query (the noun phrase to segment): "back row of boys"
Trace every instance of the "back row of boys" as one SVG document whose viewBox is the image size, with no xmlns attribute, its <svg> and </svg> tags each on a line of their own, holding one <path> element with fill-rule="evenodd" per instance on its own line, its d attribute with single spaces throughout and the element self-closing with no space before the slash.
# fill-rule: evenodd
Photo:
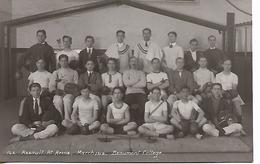
<svg viewBox="0 0 260 164">
<path fill-rule="evenodd" d="M 108 57 L 107 62 L 108 72 L 102 74 L 101 80 L 97 80 L 98 76 L 93 72 L 94 68 L 97 70 L 103 66 L 95 68 L 95 66 L 99 66 L 100 62 L 93 52 L 93 48 L 88 46 L 79 53 L 79 65 L 82 69 L 77 70 L 82 74 L 79 79 L 76 71 L 69 69 L 59 69 L 53 72 L 52 79 L 50 82 L 50 86 L 46 86 L 46 82 L 39 73 L 32 73 L 29 77 L 30 82 L 29 87 L 30 92 L 36 82 L 40 83 L 41 87 L 51 91 L 59 89 L 63 91 L 66 83 L 79 83 L 84 88 L 81 92 L 85 91 L 84 84 L 91 87 L 86 89 L 92 92 L 91 96 L 99 102 L 99 98 L 94 95 L 102 95 L 101 100 L 103 109 L 112 101 L 112 98 L 117 99 L 115 94 L 113 88 L 125 86 L 127 88 L 126 92 L 125 103 L 133 105 L 138 105 L 143 104 L 139 107 L 130 106 L 131 117 L 134 118 L 137 125 L 133 122 L 131 122 L 125 126 L 114 126 L 105 123 L 101 128 L 104 131 L 114 129 L 120 129 L 126 131 L 130 130 L 143 123 L 143 117 L 148 124 L 139 127 L 139 131 L 150 135 L 167 134 L 172 130 L 172 126 L 161 124 L 157 121 L 164 123 L 164 118 L 159 116 L 167 107 L 163 111 L 157 109 L 162 107 L 163 102 L 153 103 L 153 97 L 160 95 L 163 99 L 164 91 L 169 87 L 171 96 L 168 98 L 171 108 L 186 108 L 187 111 L 180 117 L 175 116 L 171 123 L 180 129 L 184 126 L 191 126 L 188 128 L 183 128 L 193 130 L 195 124 L 184 124 L 185 120 L 189 120 L 191 116 L 190 109 L 194 109 L 201 114 L 193 120 L 202 127 L 206 120 L 203 116 L 204 114 L 195 103 L 173 103 L 177 99 L 181 99 L 187 97 L 189 92 L 195 90 L 193 76 L 182 69 L 184 65 L 187 70 L 194 71 L 194 77 L 200 91 L 201 91 L 207 82 L 214 82 L 214 77 L 213 73 L 206 69 L 208 60 L 209 68 L 216 73 L 220 71 L 222 66 L 224 67 L 224 71 L 216 76 L 216 81 L 221 84 L 213 86 L 219 86 L 225 90 L 235 89 L 238 83 L 237 76 L 230 72 L 231 64 L 231 60 L 225 60 L 223 66 L 221 63 L 223 53 L 214 47 L 208 50 L 208 57 L 201 57 L 196 54 L 196 49 L 198 42 L 195 38 L 190 41 L 191 48 L 189 56 L 183 56 L 183 50 L 175 43 L 177 35 L 175 32 L 169 32 L 170 45 L 163 49 L 164 54 L 159 47 L 154 43 L 150 41 L 151 34 L 151 30 L 147 28 L 143 30 L 144 42 L 137 44 L 136 57 L 132 57 L 128 45 L 123 43 L 125 32 L 121 31 L 117 31 L 117 38 L 119 43 L 114 44 L 109 47 L 105 53 Z M 59 94 L 57 91 L 53 99 L 55 106 L 64 118 L 63 122 L 63 126 L 70 127 L 71 133 L 82 130 L 78 125 L 74 126 L 70 121 L 74 112 L 74 108 L 78 109 L 82 108 L 84 101 L 74 100 L 73 94 Z M 48 45 L 45 41 L 46 33 L 43 29 L 37 32 L 37 33 L 38 40 L 44 41 L 34 46 L 40 46 L 40 48 L 32 47 L 25 56 L 35 59 L 38 69 L 47 65 L 50 70 L 52 57 L 42 54 Z M 65 50 L 70 47 L 72 39 L 66 35 L 63 39 L 65 49 L 57 54 L 58 62 L 62 68 L 67 67 L 68 62 L 77 59 L 77 55 L 71 50 Z M 127 107 L 123 104 L 118 108 L 114 105 L 117 105 L 113 103 L 107 108 L 112 110 L 114 120 L 111 122 L 117 122 L 115 117 L 125 115 L 118 109 Z M 241 118 L 241 98 L 238 96 L 232 97 L 237 107 L 236 114 Z M 144 105 L 146 101 L 145 93 L 143 89 L 146 85 L 147 80 L 147 89 L 151 91 L 150 98 L 150 105 L 146 103 L 144 112 Z M 94 129 L 99 123 L 91 121 L 94 124 L 89 124 L 89 119 L 84 118 L 87 125 L 87 129 Z M 166 71 L 175 70 L 169 77 L 159 69 L 162 63 Z M 214 135 L 219 135 L 211 125 L 207 125 L 208 131 Z M 93 45 L 94 41 L 94 37 L 88 36 L 86 40 L 87 45 Z M 13 133 L 17 134 L 21 132 L 19 126 L 15 125 L 12 129 Z M 210 45 L 215 45 L 216 39 L 213 35 L 209 37 Z M 124 73 L 122 78 L 120 73 L 116 73 L 116 64 L 119 60 L 119 69 Z M 142 116 L 148 111 L 155 116 L 148 118 Z M 137 71 L 138 67 L 148 74 L 146 78 L 142 71 Z M 231 128 L 232 130 L 237 129 L 241 129 L 240 125 L 235 124 L 235 128 Z M 99 82 L 103 84 L 103 89 L 97 88 Z M 94 105 L 91 103 L 87 103 L 84 107 Z M 200 68 L 199 70 L 196 60 L 199 60 Z M 28 65 L 31 70 L 35 64 Z M 183 92 L 181 94 L 176 98 L 177 93 Z M 231 131 L 229 126 L 226 132 Z M 83 124 L 83 132 L 86 127 Z M 124 92 L 118 89 L 121 94 Z M 73 103 L 73 112 L 71 108 Z M 160 94 L 156 93 L 160 90 Z M 64 76 L 70 76 L 69 78 Z"/>
</svg>

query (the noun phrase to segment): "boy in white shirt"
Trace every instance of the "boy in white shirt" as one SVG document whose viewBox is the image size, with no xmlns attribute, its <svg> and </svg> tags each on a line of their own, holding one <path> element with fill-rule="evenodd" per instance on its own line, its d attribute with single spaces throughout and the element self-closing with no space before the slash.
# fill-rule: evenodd
<svg viewBox="0 0 260 164">
<path fill-rule="evenodd" d="M 152 137 L 164 137 L 173 139 L 173 135 L 171 134 L 174 130 L 172 125 L 168 125 L 167 122 L 168 118 L 168 114 L 167 103 L 164 101 L 160 100 L 161 92 L 160 88 L 156 87 L 151 90 L 152 93 L 150 101 L 146 102 L 145 107 L 145 115 L 144 117 L 145 123 L 138 128 L 139 133 Z"/>
<path fill-rule="evenodd" d="M 41 95 L 43 96 L 47 95 L 46 96 L 50 94 L 49 91 L 49 84 L 52 77 L 52 74 L 45 69 L 45 61 L 43 59 L 39 59 L 36 63 L 37 69 L 38 70 L 30 74 L 28 78 L 29 82 L 28 86 L 29 86 L 33 83 L 39 83 L 41 85 L 41 89 L 42 89 Z"/>
<path fill-rule="evenodd" d="M 50 92 L 55 92 L 55 96 L 53 98 L 53 102 L 56 108 L 61 114 L 62 118 L 69 119 L 70 121 L 70 116 L 72 109 L 72 104 L 74 99 L 76 95 L 74 95 L 70 93 L 66 93 L 65 88 L 66 85 L 70 85 L 70 84 L 74 85 L 78 84 L 78 75 L 77 71 L 74 70 L 69 67 L 68 59 L 67 55 L 63 54 L 59 56 L 59 63 L 62 67 L 53 72 L 52 77 L 50 83 L 50 88 L 49 86 Z"/>
<path fill-rule="evenodd" d="M 207 120 L 204 116 L 204 113 L 202 109 L 193 101 L 188 99 L 189 94 L 190 91 L 188 87 L 183 87 L 180 92 L 180 100 L 175 101 L 172 108 L 171 115 L 172 117 L 170 121 L 177 129 L 179 132 L 177 133 L 177 137 L 183 137 L 187 135 L 187 134 L 191 134 L 195 135 L 199 139 L 203 136 L 198 133 L 201 126 L 205 124 Z"/>
<path fill-rule="evenodd" d="M 67 133 L 70 134 L 82 134 L 86 135 L 95 133 L 97 132 L 99 127 L 100 127 L 100 122 L 96 119 L 98 119 L 98 115 L 99 109 L 98 102 L 94 99 L 90 97 L 90 88 L 89 86 L 85 86 L 81 91 L 81 96 L 78 96 L 73 104 L 73 111 L 71 116 L 71 120 L 63 120 L 62 125 L 67 128 Z"/>
<path fill-rule="evenodd" d="M 113 90 L 113 98 L 114 98 L 112 103 L 108 105 L 107 111 L 106 118 L 107 123 L 102 124 L 100 128 L 101 131 L 105 133 L 112 134 L 124 134 L 135 135 L 136 133 L 135 129 L 137 128 L 137 124 L 134 122 L 130 122 L 130 115 L 129 106 L 125 103 L 123 101 L 123 89 L 120 87 L 115 87 Z"/>
<path fill-rule="evenodd" d="M 103 89 L 101 98 L 102 104 L 103 109 L 105 110 L 108 104 L 112 102 L 112 92 L 113 88 L 118 87 L 123 87 L 123 83 L 122 76 L 119 72 L 116 71 L 116 60 L 113 58 L 109 58 L 107 61 L 108 72 L 104 73 L 101 75 L 103 84 Z"/>
<path fill-rule="evenodd" d="M 200 91 L 202 91 L 203 86 L 207 83 L 209 82 L 213 83 L 215 80 L 214 73 L 208 69 L 207 68 L 207 61 L 206 57 L 202 56 L 201 56 L 198 61 L 199 65 L 199 69 L 193 72 L 194 79 L 195 81 L 198 85 Z"/>
<path fill-rule="evenodd" d="M 217 74 L 216 77 L 216 83 L 220 83 L 222 86 L 223 91 L 237 93 L 231 98 L 233 98 L 232 100 L 235 106 L 236 112 L 235 112 L 238 118 L 238 122 L 241 123 L 242 121 L 242 110 L 241 105 L 244 105 L 244 102 L 238 93 L 237 89 L 238 83 L 238 76 L 232 72 L 231 71 L 232 63 L 230 59 L 224 59 L 224 61 L 222 65 L 223 69 L 223 71 Z"/>
<path fill-rule="evenodd" d="M 184 55 L 183 48 L 176 44 L 177 37 L 177 33 L 173 31 L 172 31 L 168 33 L 169 46 L 163 48 L 163 66 L 169 69 L 171 69 L 175 70 L 177 68 L 175 60 L 179 57 L 184 58 Z"/>
<path fill-rule="evenodd" d="M 65 34 L 62 38 L 64 48 L 63 49 L 63 50 L 57 52 L 56 55 L 56 68 L 58 69 L 60 67 L 59 62 L 59 56 L 62 54 L 64 54 L 68 56 L 68 61 L 71 68 L 75 70 L 76 69 L 77 69 L 78 62 L 79 58 L 78 52 L 74 50 L 71 49 L 72 41 L 72 37 L 66 35 Z"/>
<path fill-rule="evenodd" d="M 146 75 L 147 81 L 147 88 L 150 92 L 153 88 L 158 87 L 161 89 L 161 95 L 163 100 L 167 100 L 168 96 L 167 95 L 167 90 L 169 86 L 169 83 L 168 76 L 165 72 L 161 72 L 161 63 L 159 59 L 157 58 L 153 58 L 151 62 L 152 64 L 153 72 L 150 73 Z"/>
</svg>

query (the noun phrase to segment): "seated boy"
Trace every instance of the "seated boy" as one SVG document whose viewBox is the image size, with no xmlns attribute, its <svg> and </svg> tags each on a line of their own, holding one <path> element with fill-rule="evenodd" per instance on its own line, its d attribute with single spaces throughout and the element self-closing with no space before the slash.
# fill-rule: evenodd
<svg viewBox="0 0 260 164">
<path fill-rule="evenodd" d="M 80 96 L 76 98 L 74 103 L 73 104 L 73 111 L 71 116 L 71 120 L 66 119 L 62 121 L 62 125 L 67 128 L 67 133 L 72 135 L 77 134 L 89 135 L 97 132 L 99 127 L 100 127 L 100 123 L 101 122 L 97 121 L 98 117 L 99 107 L 97 101 L 94 99 L 90 98 L 90 88 L 89 86 L 85 86 L 81 91 L 81 96 Z"/>
<path fill-rule="evenodd" d="M 87 85 L 91 87 L 91 90 L 94 95 L 100 95 L 101 90 L 102 86 L 102 82 L 101 75 L 97 72 L 94 71 L 95 65 L 94 61 L 92 60 L 87 60 L 85 64 L 86 72 L 80 75 L 79 82 L 79 86 L 83 87 L 83 86 Z"/>
<path fill-rule="evenodd" d="M 116 59 L 112 58 L 108 58 L 107 63 L 108 70 L 107 72 L 102 74 L 103 89 L 102 92 L 101 101 L 102 99 L 102 107 L 105 111 L 107 106 L 107 105 L 112 102 L 112 92 L 113 88 L 118 87 L 123 87 L 123 82 L 121 73 L 117 72 L 116 67 Z"/>
<path fill-rule="evenodd" d="M 101 125 L 101 128 L 100 128 L 102 132 L 110 134 L 127 134 L 132 135 L 136 134 L 135 128 L 136 129 L 137 128 L 137 124 L 134 122 L 130 122 L 130 115 L 129 106 L 125 103 L 123 101 L 123 96 L 124 92 L 122 88 L 119 87 L 115 87 L 113 90 L 113 101 L 112 103 L 108 105 L 106 118 L 107 122 L 107 123 Z"/>
<path fill-rule="evenodd" d="M 36 62 L 37 71 L 34 72 L 30 74 L 28 78 L 29 82 L 29 86 L 33 83 L 39 83 L 41 85 L 42 91 L 41 95 L 44 96 L 50 96 L 49 89 L 49 84 L 52 77 L 52 74 L 45 69 L 45 65 L 46 65 L 44 60 L 42 59 L 38 59 Z"/>
<path fill-rule="evenodd" d="M 183 137 L 189 134 L 192 134 L 195 135 L 200 138 L 202 136 L 197 133 L 199 133 L 199 129 L 202 125 L 206 123 L 206 118 L 204 117 L 204 113 L 198 105 L 193 101 L 188 99 L 188 97 L 190 93 L 190 89 L 187 87 L 183 87 L 180 92 L 180 100 L 175 101 L 172 108 L 171 115 L 172 117 L 170 121 L 178 130 L 177 136 L 179 137 Z"/>
<path fill-rule="evenodd" d="M 59 56 L 59 64 L 62 67 L 53 72 L 52 78 L 50 84 L 50 92 L 54 92 L 55 96 L 53 97 L 53 101 L 54 105 L 56 108 L 60 113 L 62 117 L 66 119 L 70 119 L 70 114 L 72 110 L 72 105 L 74 98 L 77 95 L 74 95 L 65 91 L 66 87 L 70 85 L 73 86 L 72 88 L 76 87 L 78 83 L 78 75 L 77 71 L 73 70 L 70 67 L 69 69 L 68 56 L 63 54 Z"/>
<path fill-rule="evenodd" d="M 245 133 L 241 124 L 237 123 L 237 118 L 235 114 L 234 116 L 234 107 L 232 103 L 232 99 L 230 95 L 222 95 L 222 85 L 219 83 L 214 83 L 212 86 L 212 96 L 205 99 L 204 100 L 202 104 L 202 107 L 205 112 L 208 122 L 204 125 L 203 126 L 203 131 L 208 135 L 217 137 L 218 136 L 229 135 L 233 134 L 236 135 L 245 134 Z"/>
<path fill-rule="evenodd" d="M 145 105 L 145 115 L 144 117 L 145 123 L 138 128 L 139 133 L 143 134 L 150 137 L 160 137 L 173 138 L 172 132 L 174 130 L 172 125 L 168 125 L 167 123 L 168 117 L 167 102 L 160 100 L 161 92 L 160 88 L 156 87 L 151 90 L 151 94 L 150 99 Z"/>
<path fill-rule="evenodd" d="M 10 140 L 10 143 L 18 141 L 32 140 L 43 139 L 55 136 L 56 133 L 57 135 L 58 129 L 59 124 L 60 126 L 61 118 L 59 114 L 59 113 L 55 108 L 52 103 L 48 98 L 40 96 L 41 91 L 41 87 L 39 83 L 33 83 L 29 86 L 30 96 L 26 97 L 22 102 L 19 111 L 19 123 L 12 126 L 11 130 L 13 135 L 14 135 L 18 136 Z"/>
<path fill-rule="evenodd" d="M 169 85 L 169 94 L 168 100 L 167 100 L 171 107 L 176 100 L 180 99 L 178 94 L 182 88 L 182 87 L 186 86 L 190 88 L 190 93 L 194 93 L 193 92 L 196 86 L 194 80 L 192 73 L 184 69 L 184 59 L 180 57 L 179 56 L 176 60 L 176 66 L 177 66 L 176 70 L 170 70 L 168 73 L 170 87 Z M 196 98 L 194 96 L 190 95 L 189 94 L 189 99 L 195 100 L 193 101 L 196 102 L 197 102 Z"/>
<path fill-rule="evenodd" d="M 235 106 L 235 113 L 238 119 L 238 123 L 242 123 L 242 109 L 241 105 L 244 105 L 244 102 L 238 93 L 237 87 L 238 85 L 238 76 L 232 72 L 231 71 L 232 64 L 231 60 L 226 58 L 227 59 L 224 59 L 222 66 L 223 67 L 223 71 L 217 74 L 216 77 L 216 82 L 221 84 L 222 86 L 222 90 L 225 92 L 233 93 L 232 100 L 232 101 Z"/>
<path fill-rule="evenodd" d="M 157 58 L 155 58 L 151 60 L 152 66 L 153 71 L 146 76 L 147 80 L 147 88 L 149 91 L 156 87 L 158 87 L 160 88 L 162 93 L 161 94 L 163 100 L 167 100 L 167 92 L 166 90 L 168 89 L 169 85 L 168 75 L 164 72 L 161 72 L 161 63 L 159 59 Z"/>
</svg>

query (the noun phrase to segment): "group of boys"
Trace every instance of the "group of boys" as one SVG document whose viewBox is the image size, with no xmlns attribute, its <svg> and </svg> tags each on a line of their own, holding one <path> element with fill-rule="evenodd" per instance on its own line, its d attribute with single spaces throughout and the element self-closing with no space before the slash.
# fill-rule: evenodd
<svg viewBox="0 0 260 164">
<path fill-rule="evenodd" d="M 94 37 L 90 36 L 85 37 L 86 48 L 79 53 L 71 49 L 72 40 L 71 36 L 62 36 L 64 49 L 54 54 L 53 48 L 46 43 L 46 30 L 38 30 L 36 34 L 38 43 L 31 47 L 19 60 L 16 76 L 21 77 L 21 68 L 25 66 L 31 73 L 28 78 L 29 82 L 28 89 L 29 95 L 22 100 L 19 111 L 19 122 L 12 127 L 12 133 L 17 136 L 10 141 L 11 142 L 35 139 L 42 139 L 55 136 L 60 131 L 64 131 L 69 134 L 82 134 L 87 135 L 100 132 L 111 134 L 124 134 L 133 135 L 138 132 L 144 136 L 169 138 L 183 137 L 189 134 L 194 135 L 200 140 L 204 135 L 216 136 L 245 134 L 242 125 L 242 108 L 243 102 L 237 91 L 238 76 L 231 72 L 231 60 L 225 57 L 224 52 L 216 47 L 216 37 L 212 35 L 208 37 L 210 48 L 202 53 L 198 51 L 198 40 L 194 39 L 190 40 L 190 50 L 184 53 L 182 47 L 176 44 L 177 33 L 173 31 L 168 33 L 169 45 L 161 49 L 156 43 L 151 41 L 152 29 L 146 28 L 142 30 L 143 40 L 136 45 L 135 51 L 131 51 L 130 45 L 124 43 L 125 32 L 121 30 L 116 31 L 117 42 L 111 45 L 103 55 L 98 54 L 94 48 Z"/>
</svg>

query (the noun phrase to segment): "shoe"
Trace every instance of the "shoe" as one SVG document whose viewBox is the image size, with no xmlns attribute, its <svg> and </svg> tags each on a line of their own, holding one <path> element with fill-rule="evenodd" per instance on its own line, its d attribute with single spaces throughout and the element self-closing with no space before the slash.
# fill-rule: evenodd
<svg viewBox="0 0 260 164">
<path fill-rule="evenodd" d="M 128 130 L 127 135 L 132 136 L 137 134 L 137 132 L 135 131 L 129 131 Z"/>
<path fill-rule="evenodd" d="M 176 138 L 183 138 L 184 137 L 184 133 L 181 131 L 177 133 Z"/>
<path fill-rule="evenodd" d="M 156 137 L 150 137 L 152 136 L 149 137 L 145 140 L 149 143 L 154 143 L 158 140 L 157 139 Z"/>
<path fill-rule="evenodd" d="M 9 140 L 8 144 L 13 144 L 11 143 L 19 142 L 21 137 L 17 136 L 18 137 L 15 137 Z"/>
<path fill-rule="evenodd" d="M 203 139 L 203 135 L 198 133 L 194 136 L 199 140 Z"/>
<path fill-rule="evenodd" d="M 168 134 L 167 133 L 166 138 L 171 140 L 175 139 L 175 136 L 172 134 Z"/>
</svg>

